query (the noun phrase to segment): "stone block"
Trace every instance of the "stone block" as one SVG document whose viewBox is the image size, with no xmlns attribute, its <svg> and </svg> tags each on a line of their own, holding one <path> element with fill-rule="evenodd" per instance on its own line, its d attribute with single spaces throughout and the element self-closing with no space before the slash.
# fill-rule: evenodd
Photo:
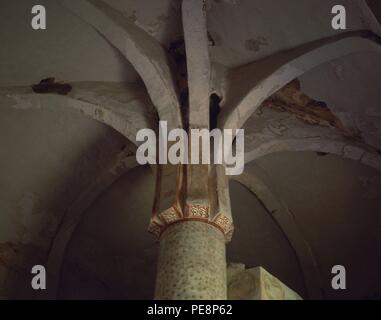
<svg viewBox="0 0 381 320">
<path fill-rule="evenodd" d="M 289 288 L 277 278 L 268 272 L 263 267 L 258 267 L 250 269 L 246 269 L 244 264 L 229 264 L 227 270 L 228 292 L 228 299 L 231 300 L 303 300 L 296 292 Z"/>
</svg>

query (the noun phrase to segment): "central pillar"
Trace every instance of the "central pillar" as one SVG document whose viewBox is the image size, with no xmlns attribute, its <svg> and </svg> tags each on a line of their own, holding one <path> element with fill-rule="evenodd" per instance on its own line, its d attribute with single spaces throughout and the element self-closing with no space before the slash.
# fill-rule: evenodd
<svg viewBox="0 0 381 320">
<path fill-rule="evenodd" d="M 231 215 L 229 194 L 227 187 L 227 179 L 222 170 L 211 170 L 207 176 L 209 192 L 206 192 L 204 201 L 196 201 L 188 196 L 186 190 L 188 185 L 186 175 L 189 171 L 187 167 L 179 168 L 179 170 L 166 166 L 161 166 L 157 172 L 157 183 L 156 198 L 153 215 L 150 222 L 149 231 L 154 234 L 160 243 L 155 292 L 155 299 L 162 300 L 227 300 L 226 255 L 226 242 L 230 241 L 233 231 L 233 224 Z"/>
<path fill-rule="evenodd" d="M 225 253 L 225 239 L 223 233 L 217 227 L 207 223 L 199 221 L 181 221 L 170 226 L 162 233 L 160 240 L 160 248 L 156 283 L 155 298 L 161 300 L 225 300 L 227 296 L 226 262 Z"/>
<path fill-rule="evenodd" d="M 149 231 L 155 235 L 160 242 L 159 256 L 155 294 L 155 299 L 205 300 L 227 299 L 225 243 L 231 239 L 233 228 L 227 179 L 222 165 L 214 165 L 212 161 L 204 161 L 203 152 L 210 151 L 210 137 L 208 137 L 209 146 L 199 141 L 201 137 L 196 135 L 196 137 L 191 136 L 188 142 L 189 152 L 187 163 L 179 162 L 158 166 L 157 171 L 155 201 Z M 182 18 L 186 56 L 189 97 L 187 101 L 189 108 L 183 108 L 184 125 L 190 134 L 193 129 L 210 130 L 209 111 L 211 88 L 211 66 L 209 54 L 209 42 L 207 32 L 205 0 L 182 0 Z M 208 152 L 210 158 L 212 152 Z"/>
</svg>

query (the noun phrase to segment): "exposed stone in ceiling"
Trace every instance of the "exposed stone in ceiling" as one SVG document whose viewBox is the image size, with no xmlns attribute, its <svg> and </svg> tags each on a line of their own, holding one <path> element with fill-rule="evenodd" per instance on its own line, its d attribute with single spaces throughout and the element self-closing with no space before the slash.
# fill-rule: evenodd
<svg viewBox="0 0 381 320">
<path fill-rule="evenodd" d="M 270 97 L 262 104 L 262 108 L 267 107 L 282 112 L 287 112 L 295 115 L 300 120 L 310 125 L 315 125 L 334 128 L 340 131 L 345 137 L 354 139 L 356 138 L 356 134 L 346 129 L 339 119 L 334 115 L 325 102 L 313 100 L 302 92 L 299 79 L 295 79 Z"/>
<path fill-rule="evenodd" d="M 381 149 L 380 131 L 381 111 L 380 91 L 381 75 L 379 71 L 381 68 L 381 61 L 379 55 L 375 53 L 365 53 L 361 54 L 355 54 L 333 61 L 311 71 L 300 77 L 302 89 L 305 93 L 315 99 L 324 101 L 343 123 L 346 127 L 355 132 L 365 141 L 378 149 Z"/>
</svg>

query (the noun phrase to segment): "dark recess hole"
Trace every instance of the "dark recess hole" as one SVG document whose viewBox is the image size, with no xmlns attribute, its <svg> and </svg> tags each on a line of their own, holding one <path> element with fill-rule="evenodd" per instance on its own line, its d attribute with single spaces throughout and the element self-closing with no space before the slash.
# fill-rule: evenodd
<svg viewBox="0 0 381 320">
<path fill-rule="evenodd" d="M 33 92 L 41 94 L 54 93 L 62 95 L 66 95 L 72 90 L 72 86 L 69 84 L 58 82 L 55 81 L 55 78 L 51 77 L 52 78 L 47 78 L 40 81 L 39 84 L 36 84 L 32 86 Z"/>
<path fill-rule="evenodd" d="M 218 120 L 218 115 L 221 109 L 220 106 L 221 99 L 217 94 L 213 93 L 210 97 L 210 102 L 209 106 L 210 114 L 210 130 L 216 129 Z"/>
<path fill-rule="evenodd" d="M 315 153 L 319 156 L 327 156 L 328 154 L 329 153 L 321 152 L 317 152 Z"/>
</svg>

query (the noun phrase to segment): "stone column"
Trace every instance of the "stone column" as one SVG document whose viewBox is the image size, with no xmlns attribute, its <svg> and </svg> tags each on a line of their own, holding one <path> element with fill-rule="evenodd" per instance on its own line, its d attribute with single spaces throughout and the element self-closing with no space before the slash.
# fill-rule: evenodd
<svg viewBox="0 0 381 320">
<path fill-rule="evenodd" d="M 227 292 L 225 242 L 230 240 L 233 230 L 227 181 L 222 166 L 218 166 L 202 161 L 202 146 L 191 138 L 189 144 L 189 165 L 170 166 L 166 165 L 158 167 L 156 185 L 155 204 L 149 230 L 156 235 L 160 242 L 160 248 L 155 297 L 157 299 L 227 299 Z M 206 0 L 182 0 L 182 17 L 186 55 L 189 98 L 189 111 L 184 118 L 184 125 L 189 133 L 194 129 L 209 129 L 209 108 L 211 89 L 211 66 L 209 54 L 209 42 L 207 33 L 206 12 Z M 197 156 L 199 161 L 194 161 L 193 156 Z"/>
<path fill-rule="evenodd" d="M 160 243 L 155 294 L 155 299 L 166 300 L 186 300 L 190 299 L 201 300 L 223 300 L 227 298 L 226 260 L 225 251 L 225 243 L 230 240 L 233 232 L 233 225 L 231 216 L 229 199 L 222 199 L 223 195 L 228 196 L 228 192 L 217 192 L 218 186 L 223 189 L 222 178 L 217 179 L 217 171 L 213 171 L 209 178 L 210 191 L 205 194 L 205 199 L 200 203 L 190 202 L 186 194 L 186 179 L 181 177 L 189 170 L 180 170 L 177 179 L 177 191 L 167 189 L 174 178 L 168 171 L 163 173 L 164 167 L 158 169 L 157 194 L 153 215 L 150 222 L 149 231 L 155 235 Z M 162 204 L 166 204 L 170 200 L 174 201 L 173 205 L 165 210 L 159 210 Z"/>
<path fill-rule="evenodd" d="M 191 299 L 196 300 L 206 300 L 217 299 L 222 300 L 227 298 L 226 262 L 225 253 L 225 240 L 221 231 L 216 226 L 199 221 L 183 221 L 168 227 L 163 233 L 160 240 L 160 249 L 157 276 L 155 298 L 162 300 L 187 300 Z"/>
</svg>

